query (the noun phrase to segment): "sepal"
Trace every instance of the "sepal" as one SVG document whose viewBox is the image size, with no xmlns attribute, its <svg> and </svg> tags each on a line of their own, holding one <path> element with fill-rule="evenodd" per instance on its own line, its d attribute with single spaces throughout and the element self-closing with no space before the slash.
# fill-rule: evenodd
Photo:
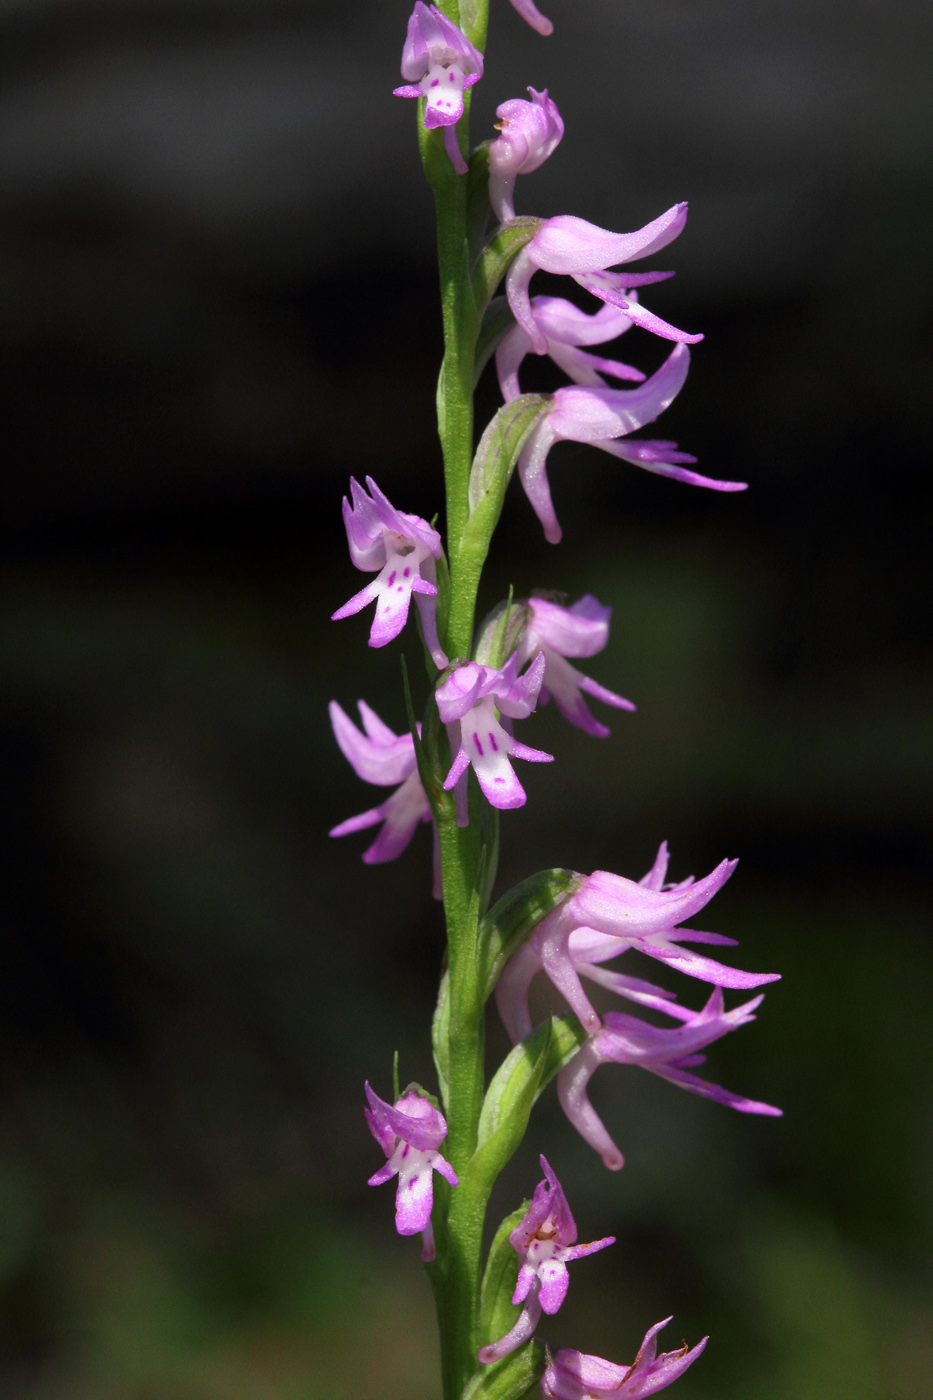
<svg viewBox="0 0 933 1400">
<path fill-rule="evenodd" d="M 527 940 L 541 921 L 578 888 L 583 877 L 570 870 L 555 868 L 533 874 L 504 895 L 488 913 L 479 925 L 478 938 L 483 972 L 486 979 L 485 996 L 491 995 L 502 969 L 507 961 Z"/>
<path fill-rule="evenodd" d="M 523 1400 L 538 1390 L 546 1365 L 546 1352 L 543 1343 L 533 1339 L 520 1349 L 498 1362 L 479 1368 L 463 1390 L 463 1400 Z"/>
<path fill-rule="evenodd" d="M 519 1208 L 503 1220 L 497 1230 L 489 1250 L 481 1287 L 479 1322 L 480 1344 L 485 1345 L 508 1332 L 512 1328 L 519 1310 L 512 1302 L 517 1276 L 517 1256 L 509 1236 L 522 1221 L 530 1205 L 526 1199 Z"/>
</svg>

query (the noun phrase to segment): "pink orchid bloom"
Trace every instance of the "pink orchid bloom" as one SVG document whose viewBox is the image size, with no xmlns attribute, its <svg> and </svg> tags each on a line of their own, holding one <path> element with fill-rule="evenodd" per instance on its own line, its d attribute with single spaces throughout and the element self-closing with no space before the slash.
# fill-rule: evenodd
<svg viewBox="0 0 933 1400">
<path fill-rule="evenodd" d="M 515 180 L 518 175 L 530 173 L 539 167 L 553 152 L 564 134 L 564 125 L 556 104 L 548 95 L 547 89 L 540 92 L 528 87 L 532 100 L 510 99 L 496 109 L 500 134 L 489 146 L 489 197 L 496 217 L 502 222 L 515 217 L 513 194 Z"/>
<path fill-rule="evenodd" d="M 685 345 L 676 345 L 660 369 L 636 389 L 625 390 L 602 387 L 567 386 L 554 391 L 548 411 L 540 418 L 523 447 L 518 462 L 519 477 L 529 500 L 543 526 L 547 541 L 558 544 L 563 535 L 553 506 L 546 468 L 548 454 L 555 443 L 564 440 L 586 443 L 658 474 L 721 491 L 745 490 L 746 483 L 713 480 L 688 470 L 681 463 L 694 462 L 696 458 L 676 451 L 676 444 L 660 440 L 620 444 L 619 439 L 653 421 L 669 406 L 683 385 L 689 366 L 689 351 Z"/>
<path fill-rule="evenodd" d="M 526 795 L 509 761 L 511 756 L 534 762 L 553 762 L 553 756 L 519 743 L 504 726 L 508 719 L 527 718 L 535 708 L 545 669 L 545 658 L 539 655 L 523 675 L 518 674 L 518 659 L 514 654 L 501 670 L 468 662 L 456 668 L 435 691 L 441 721 L 447 726 L 454 760 L 443 786 L 447 790 L 456 789 L 458 802 L 458 824 L 463 825 L 467 822 L 465 781 L 468 767 L 472 764 L 482 790 L 492 806 L 505 810 L 525 805 Z M 497 716 L 497 712 L 507 718 L 503 724 Z"/>
<path fill-rule="evenodd" d="M 400 785 L 384 803 L 337 824 L 329 833 L 333 838 L 349 835 L 381 823 L 381 828 L 375 840 L 363 855 L 363 861 L 371 865 L 396 859 L 409 844 L 420 822 L 432 822 L 432 812 L 418 774 L 413 740 L 410 734 L 396 735 L 362 699 L 357 705 L 364 725 L 362 733 L 337 702 L 330 702 L 329 713 L 337 743 L 357 775 L 365 781 L 380 786 Z M 434 894 L 440 899 L 440 869 L 435 830 L 434 871 Z"/>
<path fill-rule="evenodd" d="M 527 997 L 533 977 L 543 970 L 591 1034 L 600 1030 L 602 1023 L 580 981 L 582 975 L 637 1003 L 682 1020 L 690 1020 L 694 1013 L 677 1005 L 671 993 L 646 982 L 596 966 L 632 948 L 693 977 L 719 987 L 749 990 L 779 979 L 779 974 L 746 973 L 679 946 L 682 941 L 734 946 L 736 941 L 721 935 L 677 926 L 704 907 L 729 878 L 738 861 L 724 859 L 706 878 L 666 885 L 668 854 L 666 842 L 662 843 L 651 871 L 638 882 L 600 870 L 582 879 L 579 887 L 541 922 L 528 942 L 511 958 L 499 979 L 495 993 L 500 1016 L 514 1044 L 533 1030 Z"/>
<path fill-rule="evenodd" d="M 343 500 L 343 514 L 352 562 L 361 571 L 378 571 L 378 577 L 332 614 L 332 620 L 340 620 L 357 613 L 375 600 L 376 610 L 368 644 L 373 647 L 384 646 L 399 634 L 407 621 L 411 598 L 415 595 L 426 643 L 438 668 L 446 667 L 447 659 L 438 642 L 436 616 L 436 559 L 440 558 L 442 550 L 440 535 L 428 522 L 417 516 L 396 510 L 371 477 L 367 477 L 365 490 L 351 477 L 352 506 L 345 496 Z"/>
<path fill-rule="evenodd" d="M 364 1112 L 368 1126 L 389 1160 L 367 1182 L 373 1186 L 383 1184 L 397 1174 L 399 1178 L 396 1199 L 396 1230 L 401 1235 L 422 1234 L 422 1261 L 429 1262 L 436 1258 L 431 1216 L 433 1201 L 433 1171 L 439 1172 L 451 1186 L 459 1185 L 455 1171 L 437 1149 L 447 1134 L 447 1122 L 438 1109 L 412 1087 L 403 1094 L 393 1106 L 380 1099 L 366 1082 L 365 1090 L 369 1106 Z"/>
<path fill-rule="evenodd" d="M 760 995 L 726 1013 L 721 989 L 717 987 L 702 1010 L 677 1028 L 660 1028 L 623 1013 L 606 1012 L 602 1025 L 558 1075 L 557 1094 L 566 1115 L 585 1141 L 596 1150 L 609 1170 L 620 1170 L 625 1158 L 608 1133 L 588 1098 L 587 1087 L 592 1074 L 602 1063 L 636 1064 L 690 1091 L 745 1113 L 781 1116 L 781 1109 L 746 1098 L 697 1077 L 689 1069 L 704 1062 L 705 1056 L 697 1052 L 725 1034 L 755 1019 L 753 1014 L 764 997 Z"/>
<path fill-rule="evenodd" d="M 532 1202 L 519 1224 L 511 1233 L 509 1240 L 521 1261 L 512 1303 L 525 1305 L 512 1329 L 499 1340 L 480 1349 L 478 1359 L 484 1363 L 494 1362 L 516 1350 L 532 1335 L 543 1311 L 550 1315 L 556 1313 L 564 1301 L 569 1285 L 567 1263 L 599 1251 L 615 1242 L 615 1237 L 606 1237 L 592 1243 L 576 1245 L 577 1229 L 560 1183 L 543 1155 L 539 1159 L 546 1178 L 536 1188 Z"/>
<path fill-rule="evenodd" d="M 603 606 L 593 595 L 586 595 L 568 608 L 539 597 L 527 599 L 528 618 L 521 636 L 517 654 L 520 666 L 539 652 L 545 659 L 544 678 L 539 698 L 542 706 L 552 697 L 561 713 L 570 723 L 597 737 L 607 737 L 610 731 L 592 715 L 583 698 L 583 691 L 616 708 L 634 711 L 636 707 L 632 702 L 603 687 L 571 666 L 566 658 L 591 657 L 604 648 L 608 641 L 611 608 Z"/>
<path fill-rule="evenodd" d="M 444 128 L 445 149 L 455 169 L 462 175 L 468 170 L 458 146 L 455 128 L 464 111 L 463 93 L 483 76 L 483 56 L 452 21 L 435 5 L 416 0 L 408 25 L 401 63 L 401 73 L 407 84 L 394 90 L 394 95 L 409 98 L 426 98 L 424 122 L 427 129 Z"/>
<path fill-rule="evenodd" d="M 594 295 L 623 311 L 632 322 L 663 338 L 680 342 L 697 343 L 703 335 L 684 333 L 647 310 L 628 294 L 630 289 L 666 279 L 671 273 L 610 273 L 607 269 L 659 252 L 679 235 L 687 219 L 687 203 L 678 204 L 637 232 L 619 235 L 574 216 L 564 215 L 547 219 L 510 265 L 506 280 L 506 293 L 516 321 L 526 333 L 536 354 L 546 354 L 546 338 L 532 315 L 529 298 L 529 283 L 537 270 L 570 276 Z"/>
<path fill-rule="evenodd" d="M 657 1333 L 672 1320 L 668 1317 L 651 1328 L 646 1334 L 634 1362 L 629 1366 L 617 1365 L 596 1356 L 564 1348 L 549 1358 L 542 1382 L 543 1393 L 550 1400 L 637 1400 L 654 1394 L 676 1380 L 702 1353 L 708 1339 L 704 1338 L 689 1351 L 685 1343 L 678 1351 L 657 1355 Z"/>
<path fill-rule="evenodd" d="M 575 383 L 595 387 L 605 387 L 604 375 L 633 382 L 641 382 L 646 378 L 642 372 L 621 362 L 593 355 L 580 348 L 585 345 L 600 344 L 613 339 L 631 328 L 633 322 L 617 308 L 605 304 L 594 314 L 585 313 L 564 298 L 537 296 L 529 302 L 533 319 L 546 338 L 546 353 Z M 507 332 L 496 349 L 496 367 L 501 391 L 506 402 L 520 395 L 518 372 L 525 357 L 532 352 L 532 343 L 522 326 L 516 323 Z"/>
</svg>

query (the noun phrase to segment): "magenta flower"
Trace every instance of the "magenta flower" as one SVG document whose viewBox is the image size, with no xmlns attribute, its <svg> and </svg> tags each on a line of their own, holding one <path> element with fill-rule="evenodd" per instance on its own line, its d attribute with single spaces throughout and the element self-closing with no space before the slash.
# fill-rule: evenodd
<svg viewBox="0 0 933 1400">
<path fill-rule="evenodd" d="M 535 596 L 527 600 L 528 617 L 518 648 L 519 666 L 540 652 L 545 658 L 544 678 L 539 698 L 542 705 L 553 698 L 563 716 L 572 724 L 597 737 L 607 737 L 610 731 L 591 714 L 581 692 L 585 691 L 602 701 L 617 708 L 633 711 L 636 707 L 632 702 L 601 686 L 571 666 L 565 657 L 592 657 L 604 648 L 608 641 L 611 608 L 603 606 L 593 595 L 586 595 L 568 608 Z"/>
<path fill-rule="evenodd" d="M 426 97 L 424 122 L 427 129 L 444 128 L 445 149 L 457 173 L 464 174 L 468 171 L 457 143 L 455 128 L 464 110 L 463 93 L 483 76 L 483 56 L 452 21 L 435 5 L 416 0 L 408 25 L 401 63 L 401 73 L 407 84 L 394 90 L 394 95 L 409 98 Z"/>
<path fill-rule="evenodd" d="M 526 20 L 540 35 L 547 37 L 553 33 L 553 23 L 541 14 L 531 0 L 510 0 L 513 6 L 520 16 Z"/>
<path fill-rule="evenodd" d="M 548 355 L 575 383 L 604 388 L 606 374 L 618 379 L 640 382 L 646 378 L 641 371 L 620 362 L 590 354 L 578 347 L 608 342 L 632 327 L 632 321 L 617 308 L 605 305 L 592 315 L 585 313 L 563 298 L 537 296 L 530 301 L 531 312 L 537 326 L 545 335 Z M 526 355 L 532 352 L 531 341 L 522 327 L 515 323 L 501 340 L 496 350 L 496 366 L 501 392 L 507 402 L 522 393 L 518 381 L 518 371 Z"/>
<path fill-rule="evenodd" d="M 383 647 L 399 634 L 407 621 L 412 593 L 416 596 L 426 643 L 437 667 L 444 668 L 447 659 L 438 642 L 436 618 L 436 561 L 441 555 L 441 539 L 437 531 L 421 517 L 396 510 L 371 477 L 366 477 L 369 494 L 351 477 L 352 505 L 344 496 L 343 513 L 352 562 L 361 571 L 379 571 L 378 576 L 332 615 L 332 620 L 340 620 L 358 612 L 375 600 L 376 610 L 368 641 L 371 647 Z"/>
<path fill-rule="evenodd" d="M 671 1321 L 670 1316 L 647 1331 L 635 1360 L 630 1366 L 616 1365 L 599 1357 L 564 1348 L 550 1357 L 542 1381 L 543 1394 L 551 1400 L 634 1400 L 655 1394 L 681 1376 L 704 1350 L 708 1337 L 688 1351 L 686 1344 L 676 1351 L 657 1356 L 656 1334 Z"/>
<path fill-rule="evenodd" d="M 587 443 L 656 473 L 701 486 L 723 491 L 745 490 L 746 483 L 713 480 L 687 470 L 681 463 L 693 462 L 697 459 L 676 451 L 674 442 L 650 441 L 621 444 L 616 440 L 652 422 L 673 401 L 685 381 L 689 363 L 689 352 L 685 345 L 677 345 L 657 372 L 636 389 L 626 390 L 601 387 L 565 386 L 552 394 L 550 407 L 531 432 L 519 456 L 518 467 L 521 482 L 550 543 L 558 543 L 563 535 L 552 502 L 546 467 L 548 454 L 556 441 L 566 440 Z"/>
<path fill-rule="evenodd" d="M 433 1202 L 433 1172 L 437 1171 L 453 1186 L 459 1185 L 455 1171 L 437 1149 L 447 1134 L 447 1125 L 442 1113 L 412 1087 L 399 1098 L 394 1107 L 379 1098 L 367 1082 L 364 1089 L 370 1106 L 364 1112 L 368 1126 L 389 1160 L 367 1182 L 373 1186 L 383 1184 L 397 1173 L 399 1178 L 396 1199 L 396 1230 L 402 1235 L 423 1234 L 422 1261 L 429 1262 L 436 1257 L 431 1217 Z"/>
<path fill-rule="evenodd" d="M 517 1282 L 512 1300 L 513 1304 L 525 1303 L 522 1312 L 512 1329 L 498 1341 L 479 1349 L 478 1358 L 483 1363 L 494 1362 L 514 1351 L 532 1335 L 543 1311 L 552 1316 L 562 1305 L 569 1286 L 567 1263 L 603 1249 L 615 1242 L 615 1237 L 607 1237 L 588 1244 L 576 1245 L 577 1229 L 560 1183 L 542 1154 L 540 1161 L 546 1179 L 537 1185 L 532 1202 L 518 1226 L 511 1232 L 510 1241 L 520 1260 Z"/>
<path fill-rule="evenodd" d="M 582 879 L 578 889 L 540 923 L 529 941 L 508 961 L 495 990 L 502 1021 L 515 1044 L 533 1029 L 527 998 L 533 976 L 543 970 L 590 1033 L 599 1031 L 602 1023 L 581 985 L 582 975 L 637 1003 L 687 1021 L 694 1014 L 676 1004 L 672 994 L 649 983 L 597 967 L 631 947 L 693 977 L 719 987 L 749 990 L 778 979 L 780 974 L 745 973 L 677 945 L 684 941 L 734 946 L 736 941 L 721 935 L 676 927 L 685 919 L 700 911 L 729 878 L 738 861 L 724 859 L 710 874 L 697 882 L 691 879 L 672 886 L 665 884 L 669 852 L 663 842 L 651 871 L 638 883 L 602 870 Z"/>
<path fill-rule="evenodd" d="M 546 353 L 546 338 L 532 314 L 529 298 L 529 284 L 536 270 L 569 275 L 592 294 L 623 311 L 632 322 L 666 339 L 693 344 L 704 337 L 683 332 L 649 312 L 628 294 L 629 289 L 665 279 L 672 273 L 610 273 L 605 269 L 651 255 L 666 246 L 678 236 L 686 222 L 687 204 L 674 205 L 662 216 L 632 234 L 615 234 L 574 216 L 565 215 L 547 219 L 513 261 L 506 277 L 506 292 L 513 314 L 538 354 Z"/>
<path fill-rule="evenodd" d="M 454 760 L 443 786 L 447 790 L 457 788 L 459 825 L 466 824 L 465 780 L 467 769 L 472 764 L 482 791 L 492 805 L 500 809 L 510 809 L 525 805 L 526 795 L 509 761 L 511 756 L 534 762 L 553 762 L 553 756 L 520 743 L 505 728 L 508 719 L 527 718 L 535 708 L 545 669 L 545 659 L 540 654 L 522 676 L 518 674 L 519 664 L 514 654 L 501 670 L 468 662 L 456 668 L 435 691 L 441 720 L 447 725 Z M 507 718 L 504 724 L 497 716 L 497 712 Z"/>
<path fill-rule="evenodd" d="M 556 104 L 548 95 L 547 89 L 540 92 L 528 87 L 532 100 L 510 99 L 496 109 L 500 134 L 489 146 L 489 197 L 496 217 L 502 222 L 515 217 L 513 194 L 515 180 L 518 175 L 530 173 L 539 167 L 553 152 L 564 134 L 564 125 Z"/>
<path fill-rule="evenodd" d="M 361 732 L 336 701 L 330 703 L 329 710 L 332 725 L 338 745 L 358 776 L 367 782 L 381 786 L 400 785 L 385 802 L 337 825 L 328 833 L 333 837 L 345 836 L 381 823 L 381 828 L 375 840 L 362 857 L 369 864 L 382 863 L 396 858 L 409 844 L 419 823 L 432 821 L 431 810 L 418 774 L 413 740 L 410 734 L 396 735 L 362 699 L 358 704 L 365 732 Z M 435 833 L 435 894 L 438 893 L 439 867 Z"/>
<path fill-rule="evenodd" d="M 696 1053 L 721 1036 L 755 1019 L 753 1013 L 763 999 L 761 995 L 725 1013 L 722 991 L 717 987 L 702 1010 L 677 1028 L 659 1028 L 626 1014 L 610 1012 L 604 1016 L 602 1026 L 558 1075 L 557 1094 L 567 1116 L 585 1141 L 596 1150 L 609 1170 L 619 1170 L 624 1164 L 624 1157 L 608 1133 L 588 1098 L 587 1086 L 596 1068 L 603 1063 L 636 1064 L 686 1089 L 745 1113 L 781 1116 L 781 1109 L 737 1095 L 701 1079 L 689 1070 L 704 1061 L 706 1056 Z"/>
</svg>

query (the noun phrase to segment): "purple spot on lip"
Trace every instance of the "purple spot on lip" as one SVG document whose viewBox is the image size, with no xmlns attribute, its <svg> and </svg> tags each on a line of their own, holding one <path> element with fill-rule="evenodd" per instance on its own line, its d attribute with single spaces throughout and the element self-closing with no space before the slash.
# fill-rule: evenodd
<svg viewBox="0 0 933 1400">
<path fill-rule="evenodd" d="M 493 781 L 497 784 L 502 785 L 505 783 L 505 779 L 502 777 L 496 777 Z"/>
<path fill-rule="evenodd" d="M 475 747 L 480 757 L 484 757 L 484 752 L 478 733 L 474 732 L 473 739 Z"/>
<path fill-rule="evenodd" d="M 397 575 L 397 571 L 393 570 L 390 575 L 387 581 L 387 584 L 390 588 L 394 583 Z"/>
<path fill-rule="evenodd" d="M 491 731 L 488 737 L 491 746 L 494 752 L 498 752 L 499 748 L 494 735 Z"/>
<path fill-rule="evenodd" d="M 408 578 L 411 572 L 410 567 L 406 567 L 403 573 L 403 578 Z"/>
<path fill-rule="evenodd" d="M 431 82 L 430 87 L 434 88 L 439 85 L 440 80 L 436 78 Z"/>
<path fill-rule="evenodd" d="M 410 1149 L 410 1144 L 406 1143 L 403 1148 L 401 1155 L 402 1160 L 407 1156 Z"/>
</svg>

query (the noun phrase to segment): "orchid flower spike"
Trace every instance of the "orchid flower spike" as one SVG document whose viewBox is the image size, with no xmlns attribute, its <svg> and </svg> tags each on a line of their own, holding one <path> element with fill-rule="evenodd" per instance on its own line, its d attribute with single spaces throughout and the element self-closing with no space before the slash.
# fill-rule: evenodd
<svg viewBox="0 0 933 1400">
<path fill-rule="evenodd" d="M 601 1029 L 588 1041 L 558 1075 L 557 1094 L 566 1115 L 585 1141 L 596 1150 L 609 1170 L 619 1170 L 624 1164 L 623 1155 L 611 1138 L 588 1098 L 587 1089 L 591 1076 L 601 1063 L 636 1064 L 690 1091 L 745 1113 L 781 1116 L 781 1109 L 740 1096 L 691 1074 L 690 1068 L 704 1062 L 705 1056 L 697 1052 L 725 1034 L 755 1019 L 754 1012 L 764 997 L 760 995 L 726 1013 L 721 989 L 717 987 L 702 1010 L 678 1028 L 659 1028 L 622 1013 L 606 1012 Z"/>
<path fill-rule="evenodd" d="M 663 338 L 680 342 L 697 343 L 703 335 L 683 332 L 644 309 L 628 294 L 629 289 L 667 279 L 672 273 L 610 273 L 606 269 L 653 254 L 672 242 L 683 229 L 687 215 L 687 203 L 680 203 L 635 233 L 616 234 L 574 216 L 558 216 L 544 221 L 528 244 L 520 251 L 510 266 L 506 280 L 506 293 L 516 321 L 523 327 L 536 353 L 546 354 L 546 337 L 536 325 L 529 303 L 529 282 L 537 270 L 570 275 L 589 292 L 623 311 L 632 322 Z"/>
<path fill-rule="evenodd" d="M 523 1310 L 512 1329 L 499 1340 L 480 1349 L 478 1359 L 483 1363 L 495 1362 L 515 1350 L 532 1335 L 543 1311 L 550 1315 L 556 1313 L 564 1301 L 569 1285 L 567 1263 L 599 1251 L 615 1242 L 615 1237 L 607 1237 L 588 1244 L 576 1245 L 577 1229 L 559 1181 L 542 1154 L 540 1162 L 546 1178 L 536 1188 L 532 1202 L 519 1224 L 510 1234 L 510 1242 L 520 1260 L 517 1282 L 512 1300 L 513 1304 L 524 1303 Z"/>
<path fill-rule="evenodd" d="M 511 756 L 534 762 L 553 762 L 553 756 L 521 743 L 514 738 L 497 716 L 497 712 L 508 719 L 527 718 L 535 707 L 545 671 L 545 659 L 540 654 L 528 669 L 520 676 L 517 656 L 513 655 L 501 670 L 468 662 L 456 668 L 435 691 L 441 721 L 447 726 L 454 760 L 443 786 L 447 790 L 456 789 L 458 825 L 467 825 L 466 796 L 466 775 L 468 767 L 472 764 L 481 788 L 491 805 L 503 810 L 523 806 L 527 796 L 509 761 Z"/>
<path fill-rule="evenodd" d="M 381 786 L 400 785 L 384 803 L 337 824 L 329 833 L 333 838 L 349 835 L 381 823 L 381 828 L 375 840 L 362 856 L 365 863 L 375 864 L 393 860 L 408 846 L 420 822 L 432 822 L 432 812 L 418 774 L 412 734 L 396 735 L 362 699 L 357 705 L 364 725 L 362 733 L 337 702 L 331 702 L 329 709 L 331 722 L 338 745 L 358 776 L 367 782 Z M 439 856 L 435 831 L 435 895 L 440 899 Z"/>
<path fill-rule="evenodd" d="M 456 171 L 465 175 L 467 166 L 459 149 L 455 129 L 464 109 L 463 93 L 483 76 L 483 56 L 452 21 L 435 5 L 428 6 L 421 0 L 416 0 L 408 25 L 401 63 L 401 73 L 407 84 L 394 90 L 394 95 L 409 98 L 426 97 L 424 124 L 427 129 L 444 128 L 445 149 Z"/>
<path fill-rule="evenodd" d="M 622 311 L 607 304 L 591 315 L 582 311 L 564 298 L 537 296 L 530 303 L 532 317 L 546 340 L 546 353 L 575 383 L 595 387 L 605 387 L 605 376 L 640 383 L 646 378 L 642 372 L 621 362 L 587 353 L 579 347 L 604 343 L 629 330 L 633 323 Z M 504 335 L 496 350 L 496 366 L 501 392 L 507 402 L 521 394 L 517 373 L 525 357 L 533 351 L 531 341 L 522 327 L 516 322 Z"/>
<path fill-rule="evenodd" d="M 539 167 L 553 152 L 564 134 L 564 125 L 556 104 L 548 95 L 547 89 L 540 92 L 529 86 L 532 101 L 516 98 L 502 103 L 496 110 L 500 135 L 489 145 L 489 196 L 495 216 L 502 222 L 515 217 L 513 194 L 515 180 L 518 175 L 530 173 Z"/>
<path fill-rule="evenodd" d="M 332 620 L 340 620 L 356 613 L 375 600 L 376 610 L 368 641 L 371 647 L 382 647 L 398 635 L 406 624 L 412 593 L 416 597 L 426 644 L 436 665 L 442 669 L 448 662 L 438 642 L 436 616 L 436 575 L 435 560 L 440 558 L 442 550 L 440 535 L 430 524 L 418 516 L 396 510 L 373 480 L 366 477 L 366 491 L 351 477 L 352 505 L 344 496 L 343 514 L 352 562 L 361 571 L 379 571 L 378 577 L 357 593 L 332 615 Z"/>
<path fill-rule="evenodd" d="M 392 1107 L 376 1095 L 367 1081 L 365 1088 L 369 1106 L 364 1112 L 370 1130 L 389 1159 L 367 1182 L 373 1186 L 385 1183 L 398 1173 L 399 1179 L 396 1198 L 396 1230 L 401 1235 L 422 1234 L 422 1261 L 429 1262 L 436 1258 L 431 1216 L 433 1201 L 433 1171 L 439 1172 L 451 1186 L 459 1185 L 455 1171 L 437 1149 L 447 1134 L 447 1123 L 440 1111 L 412 1084 Z"/>
<path fill-rule="evenodd" d="M 512 5 L 519 15 L 523 18 L 542 36 L 547 37 L 553 33 L 553 23 L 541 14 L 531 0 L 511 0 Z"/>
<path fill-rule="evenodd" d="M 597 737 L 607 737 L 610 731 L 592 715 L 583 698 L 583 690 L 613 707 L 633 711 L 636 707 L 632 702 L 601 686 L 571 666 L 565 657 L 591 657 L 604 648 L 608 641 L 611 608 L 601 605 L 593 595 L 586 595 L 568 608 L 540 597 L 527 599 L 528 616 L 518 648 L 519 666 L 540 652 L 545 658 L 544 678 L 539 698 L 542 706 L 552 697 L 563 716 L 572 724 Z"/>
<path fill-rule="evenodd" d="M 692 484 L 722 491 L 746 490 L 746 483 L 715 480 L 690 471 L 680 464 L 696 462 L 694 457 L 676 451 L 676 444 L 668 441 L 645 441 L 623 444 L 617 440 L 653 421 L 669 406 L 683 385 L 689 366 L 689 351 L 685 345 L 677 345 L 657 372 L 637 388 L 630 390 L 569 386 L 560 388 L 552 395 L 549 409 L 537 422 L 522 449 L 518 462 L 519 477 L 529 500 L 543 526 L 546 540 L 557 544 L 563 536 L 552 501 L 546 468 L 548 455 L 555 442 L 565 440 L 587 443 L 653 472 Z"/>
<path fill-rule="evenodd" d="M 676 1351 L 657 1356 L 657 1333 L 671 1321 L 670 1317 L 658 1323 L 646 1333 L 634 1362 L 628 1366 L 615 1364 L 596 1356 L 564 1348 L 549 1358 L 542 1382 L 542 1391 L 549 1400 L 634 1400 L 653 1395 L 677 1379 L 694 1362 L 704 1349 L 708 1338 L 704 1337 L 696 1346 L 688 1350 L 686 1344 Z"/>
<path fill-rule="evenodd" d="M 729 878 L 738 861 L 724 859 L 710 874 L 698 881 L 690 879 L 674 885 L 666 884 L 668 855 L 666 843 L 662 843 L 652 869 L 638 883 L 602 870 L 582 878 L 576 890 L 547 916 L 505 967 L 495 990 L 502 1021 L 515 1044 L 533 1029 L 527 998 L 533 976 L 543 970 L 588 1031 L 595 1034 L 603 1024 L 582 987 L 581 974 L 632 1001 L 688 1022 L 694 1014 L 675 1004 L 670 993 L 634 978 L 602 969 L 598 965 L 632 948 L 700 980 L 719 987 L 749 990 L 779 979 L 780 974 L 745 973 L 679 946 L 682 941 L 735 946 L 735 940 L 721 935 L 677 927 L 683 920 L 700 911 Z"/>
</svg>

